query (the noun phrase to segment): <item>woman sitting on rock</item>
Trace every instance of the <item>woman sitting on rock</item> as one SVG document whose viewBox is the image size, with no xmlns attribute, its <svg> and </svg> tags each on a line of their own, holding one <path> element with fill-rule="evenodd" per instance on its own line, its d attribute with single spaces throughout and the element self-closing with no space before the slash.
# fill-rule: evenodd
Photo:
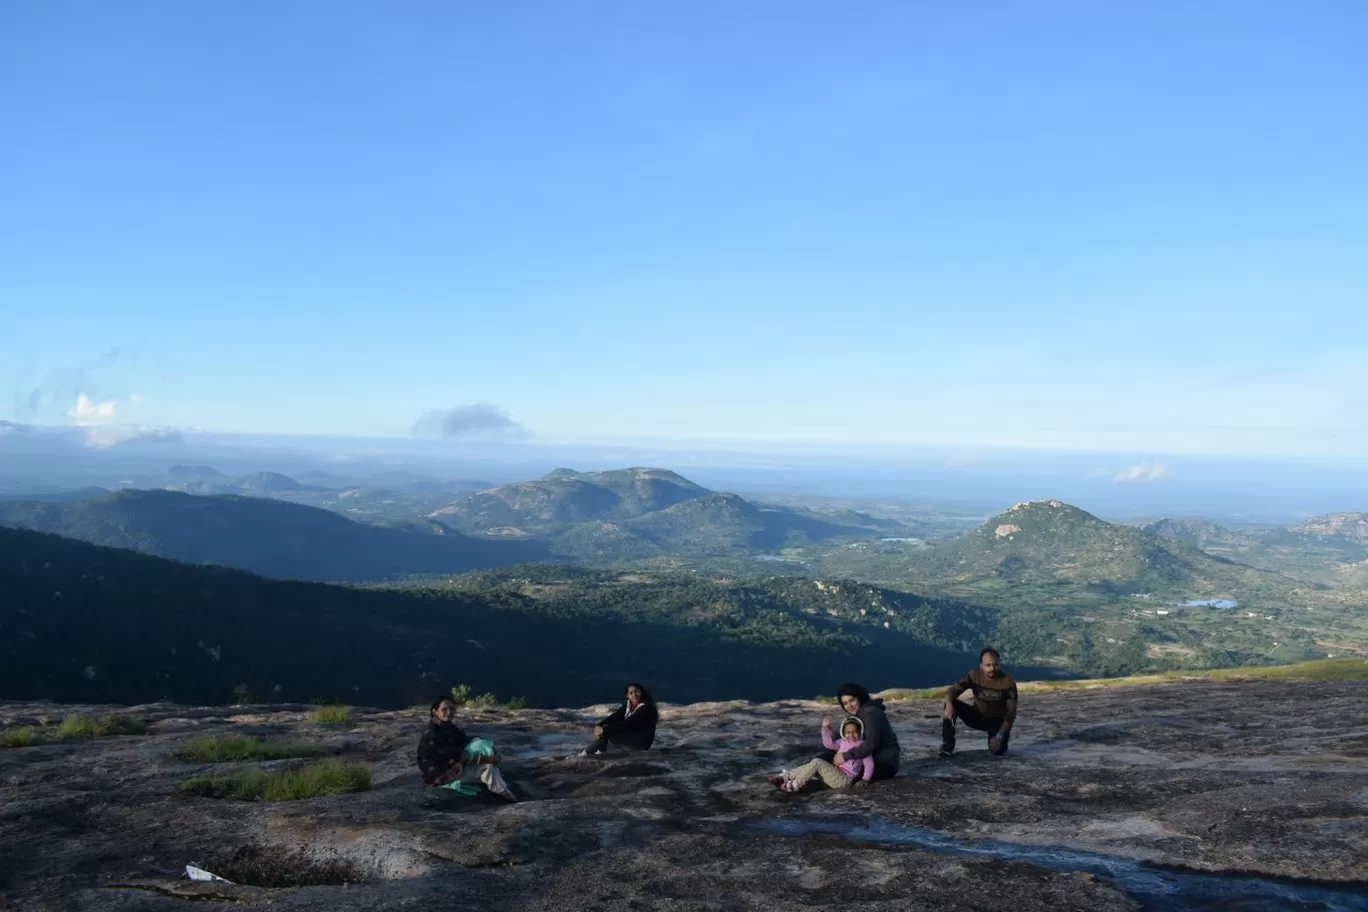
<svg viewBox="0 0 1368 912">
<path fill-rule="evenodd" d="M 858 746 L 845 751 L 838 750 L 829 761 L 838 768 L 850 760 L 857 760 L 872 756 L 875 767 L 871 782 L 896 776 L 900 766 L 901 752 L 898 740 L 885 714 L 883 700 L 872 697 L 863 686 L 852 683 L 844 683 L 838 690 L 840 704 L 847 713 L 860 719 L 863 726 L 863 740 Z"/>
<path fill-rule="evenodd" d="M 610 743 L 628 751 L 647 751 L 652 745 L 658 720 L 658 712 L 655 700 L 647 689 L 639 683 L 628 683 L 626 690 L 626 702 L 595 726 L 594 740 L 579 756 L 592 756 L 605 754 Z"/>
<path fill-rule="evenodd" d="M 460 780 L 468 768 L 479 768 L 479 778 L 490 792 L 511 801 L 517 801 L 517 797 L 504 780 L 499 768 L 500 760 L 491 741 L 466 735 L 454 722 L 456 703 L 451 697 L 442 697 L 432 702 L 429 725 L 419 740 L 417 752 L 417 764 L 427 786 L 448 788 L 466 795 L 477 794 L 476 790 Z"/>
</svg>

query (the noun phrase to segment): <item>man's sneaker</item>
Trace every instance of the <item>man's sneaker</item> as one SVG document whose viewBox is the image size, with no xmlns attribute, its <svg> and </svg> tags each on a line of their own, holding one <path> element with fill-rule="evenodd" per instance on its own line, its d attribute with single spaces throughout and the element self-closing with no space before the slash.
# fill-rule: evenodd
<svg viewBox="0 0 1368 912">
<path fill-rule="evenodd" d="M 800 791 L 801 787 L 796 781 L 786 780 L 780 787 L 782 791 L 793 793 Z"/>
<path fill-rule="evenodd" d="M 597 750 L 591 751 L 587 749 L 583 749 L 578 755 L 572 755 L 579 757 L 590 757 L 603 755 L 605 752 Z"/>
<path fill-rule="evenodd" d="M 954 755 L 954 746 L 942 745 L 939 750 L 939 756 L 942 758 L 948 758 Z"/>
</svg>

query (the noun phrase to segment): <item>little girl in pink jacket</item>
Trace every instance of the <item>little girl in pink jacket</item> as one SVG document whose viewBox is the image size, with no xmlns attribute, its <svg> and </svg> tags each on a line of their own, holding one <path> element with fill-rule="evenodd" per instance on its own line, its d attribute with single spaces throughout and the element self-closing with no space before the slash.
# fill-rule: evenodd
<svg viewBox="0 0 1368 912">
<path fill-rule="evenodd" d="M 820 778 L 830 788 L 845 788 L 861 781 L 868 782 L 874 774 L 874 762 L 871 755 L 858 759 L 846 760 L 839 768 L 825 759 L 817 758 L 794 769 L 785 771 L 782 775 L 770 777 L 769 781 L 783 791 L 798 792 L 813 778 Z M 825 747 L 838 753 L 847 753 L 862 742 L 863 724 L 858 717 L 851 716 L 843 720 L 841 729 L 842 735 L 839 740 L 833 738 L 831 720 L 824 717 L 822 725 L 822 739 Z"/>
</svg>

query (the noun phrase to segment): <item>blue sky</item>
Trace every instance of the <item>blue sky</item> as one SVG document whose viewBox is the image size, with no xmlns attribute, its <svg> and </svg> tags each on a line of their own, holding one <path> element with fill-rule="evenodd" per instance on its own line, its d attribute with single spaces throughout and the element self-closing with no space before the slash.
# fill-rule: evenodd
<svg viewBox="0 0 1368 912">
<path fill-rule="evenodd" d="M 190 3 L 77 4 L 20 0 L 0 12 L 0 419 L 282 433 L 403 436 L 428 413 L 488 402 L 539 441 L 676 440 L 894 449 L 922 444 L 1169 453 L 1364 454 L 1368 439 L 1368 5 L 1357 2 L 898 2 Z"/>
</svg>

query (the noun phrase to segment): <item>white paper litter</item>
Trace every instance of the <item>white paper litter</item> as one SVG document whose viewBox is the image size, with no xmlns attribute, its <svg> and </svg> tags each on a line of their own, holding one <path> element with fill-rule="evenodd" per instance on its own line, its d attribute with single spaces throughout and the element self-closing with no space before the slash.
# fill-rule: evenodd
<svg viewBox="0 0 1368 912">
<path fill-rule="evenodd" d="M 191 881 L 214 881 L 232 884 L 232 882 L 211 872 L 200 868 L 192 864 L 186 865 L 185 874 Z"/>
</svg>

